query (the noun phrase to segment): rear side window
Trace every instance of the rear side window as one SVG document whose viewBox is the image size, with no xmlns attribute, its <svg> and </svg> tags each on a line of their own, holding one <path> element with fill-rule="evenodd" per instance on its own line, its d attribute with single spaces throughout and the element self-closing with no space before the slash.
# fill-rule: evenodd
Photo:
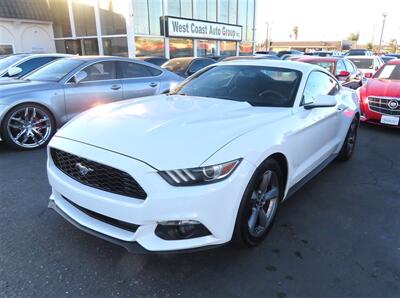
<svg viewBox="0 0 400 298">
<path fill-rule="evenodd" d="M 192 65 L 191 66 L 189 71 L 194 73 L 209 65 L 214 64 L 214 62 L 207 59 L 201 59 L 194 61 Z"/>
<path fill-rule="evenodd" d="M 33 58 L 29 60 L 23 62 L 16 66 L 22 69 L 22 72 L 21 72 L 15 76 L 17 77 L 21 77 L 44 65 L 58 58 L 54 57 L 42 57 L 38 58 Z M 8 77 L 8 73 L 7 72 L 4 76 Z"/>
<path fill-rule="evenodd" d="M 101 62 L 93 64 L 82 70 L 87 73 L 87 77 L 81 82 L 98 81 L 109 80 L 116 79 L 116 71 L 115 62 L 111 61 L 103 61 L 105 62 Z"/>
<path fill-rule="evenodd" d="M 336 81 L 331 77 L 324 73 L 319 71 L 315 71 L 310 74 L 308 79 L 304 90 L 303 97 L 302 105 L 310 104 L 314 102 L 315 98 L 320 95 L 335 95 L 340 88 Z"/>
<path fill-rule="evenodd" d="M 147 77 L 156 76 L 161 74 L 161 71 L 157 69 L 140 64 L 136 63 L 128 62 L 118 62 L 119 68 L 119 77 L 122 78 L 140 78 Z"/>
<path fill-rule="evenodd" d="M 336 66 L 336 70 L 335 74 L 338 75 L 340 75 L 338 74 L 342 71 L 346 71 L 346 68 L 344 62 L 342 60 L 338 60 Z"/>
<path fill-rule="evenodd" d="M 347 71 L 351 73 L 356 71 L 355 70 L 355 69 L 353 65 L 350 61 L 344 60 L 343 60 L 345 64 Z"/>
</svg>

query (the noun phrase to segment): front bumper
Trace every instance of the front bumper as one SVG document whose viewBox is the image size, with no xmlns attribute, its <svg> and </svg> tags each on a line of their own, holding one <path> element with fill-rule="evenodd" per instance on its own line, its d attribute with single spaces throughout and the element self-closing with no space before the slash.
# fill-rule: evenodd
<svg viewBox="0 0 400 298">
<path fill-rule="evenodd" d="M 184 187 L 175 187 L 168 184 L 157 172 L 154 168 L 138 160 L 99 148 L 59 137 L 54 137 L 50 146 L 91 160 L 117 168 L 128 173 L 141 185 L 148 195 L 146 200 L 142 200 L 102 191 L 82 184 L 61 172 L 49 157 L 47 166 L 49 181 L 52 188 L 49 206 L 80 229 L 122 246 L 130 250 L 138 244 L 146 250 L 160 252 L 182 250 L 186 250 L 223 244 L 231 240 L 237 213 L 242 196 L 249 180 L 255 169 L 254 165 L 243 161 L 231 176 L 227 179 L 218 183 L 200 186 Z M 165 240 L 160 238 L 154 233 L 159 221 L 194 220 L 200 222 L 210 231 L 210 235 L 195 238 L 179 240 Z M 107 223 L 89 215 L 74 206 L 74 204 L 105 216 L 138 226 L 136 231 L 127 230 Z"/>
<path fill-rule="evenodd" d="M 396 128 L 400 128 L 400 123 L 398 126 L 383 124 L 381 123 L 381 119 L 383 115 L 383 114 L 371 110 L 368 105 L 368 102 L 364 100 L 364 101 L 360 103 L 361 116 L 360 118 L 361 122 L 364 122 L 369 123 L 375 125 L 389 127 Z"/>
</svg>

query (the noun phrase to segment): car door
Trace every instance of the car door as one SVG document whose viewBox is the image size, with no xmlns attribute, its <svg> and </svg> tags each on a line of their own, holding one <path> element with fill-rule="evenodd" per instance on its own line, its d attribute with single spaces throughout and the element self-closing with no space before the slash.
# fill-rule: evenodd
<svg viewBox="0 0 400 298">
<path fill-rule="evenodd" d="M 336 63 L 335 76 L 340 83 L 344 86 L 348 86 L 350 83 L 350 76 L 348 75 L 343 75 L 341 74 L 348 71 L 343 61 L 343 60 L 338 59 Z"/>
<path fill-rule="evenodd" d="M 119 61 L 118 64 L 118 75 L 121 80 L 123 85 L 123 89 L 122 98 L 125 99 L 141 97 L 153 95 L 158 93 L 160 88 L 160 76 L 163 72 L 161 70 L 145 65 L 133 62 Z"/>
<path fill-rule="evenodd" d="M 340 87 L 337 81 L 325 73 L 320 71 L 313 71 L 309 76 L 304 89 L 302 102 L 300 107 L 294 115 L 294 123 L 296 123 L 295 131 L 291 139 L 293 149 L 293 166 L 294 170 L 293 177 L 295 184 L 330 157 L 337 147 L 339 143 L 339 139 L 338 135 L 340 129 L 338 113 L 342 107 L 325 107 L 309 109 L 304 108 L 305 105 L 313 103 L 314 99 L 320 95 L 324 95 L 339 96 Z"/>
<path fill-rule="evenodd" d="M 349 82 L 348 87 L 353 88 L 351 89 L 356 89 L 361 86 L 362 77 L 362 73 L 355 67 L 353 63 L 347 60 L 343 60 L 345 64 L 347 70 L 350 74 L 349 78 Z"/>
<path fill-rule="evenodd" d="M 116 77 L 116 65 L 115 61 L 100 61 L 87 66 L 77 72 L 83 72 L 87 76 L 78 83 L 74 81 L 74 76 L 64 85 L 66 110 L 69 119 L 70 119 L 79 113 L 90 108 L 103 104 L 114 102 L 122 99 L 122 81 Z"/>
</svg>

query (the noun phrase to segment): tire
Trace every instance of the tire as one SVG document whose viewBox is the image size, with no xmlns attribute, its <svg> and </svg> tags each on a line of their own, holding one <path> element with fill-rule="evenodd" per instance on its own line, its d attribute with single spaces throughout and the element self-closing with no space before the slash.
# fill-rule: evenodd
<svg viewBox="0 0 400 298">
<path fill-rule="evenodd" d="M 355 148 L 357 137 L 357 133 L 359 125 L 359 118 L 355 117 L 351 123 L 344 142 L 337 158 L 340 161 L 349 161 L 352 156 Z"/>
<path fill-rule="evenodd" d="M 1 134 L 7 146 L 20 150 L 33 150 L 45 147 L 49 142 L 56 130 L 56 124 L 53 116 L 48 109 L 40 105 L 32 103 L 28 103 L 19 105 L 11 109 L 5 116 L 2 122 L 0 129 Z"/>
<path fill-rule="evenodd" d="M 271 158 L 269 158 L 258 167 L 248 184 L 241 201 L 237 216 L 232 240 L 234 244 L 244 247 L 251 247 L 260 244 L 268 234 L 272 227 L 276 216 L 279 203 L 283 196 L 283 180 L 282 171 L 277 161 Z M 263 188 L 261 183 L 268 173 L 271 173 L 270 185 L 268 186 L 266 194 L 270 194 L 273 199 L 266 201 L 263 206 L 259 196 L 254 195 Z M 257 216 L 253 215 L 260 210 L 262 205 L 262 209 L 267 217 L 267 221 L 266 225 L 263 225 L 260 219 L 259 212 Z M 252 225 L 254 217 L 257 218 L 255 225 Z M 272 189 L 275 188 L 275 193 L 272 197 Z M 266 198 L 265 194 L 263 197 Z"/>
</svg>

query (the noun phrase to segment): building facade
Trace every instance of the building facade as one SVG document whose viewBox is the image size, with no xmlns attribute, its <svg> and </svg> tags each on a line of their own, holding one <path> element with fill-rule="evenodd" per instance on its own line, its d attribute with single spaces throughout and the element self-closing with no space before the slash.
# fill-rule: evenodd
<svg viewBox="0 0 400 298">
<path fill-rule="evenodd" d="M 52 24 L 52 18 L 47 2 L 42 0 L 0 0 L 0 55 L 25 52 L 31 53 L 54 52 L 55 48 Z"/>
<path fill-rule="evenodd" d="M 236 55 L 245 55 L 252 54 L 255 49 L 255 22 L 256 0 L 47 0 L 49 7 L 52 12 L 53 22 L 54 39 L 57 52 L 86 55 L 113 55 L 134 57 L 139 56 L 164 56 L 168 58 L 187 56 Z"/>
</svg>

